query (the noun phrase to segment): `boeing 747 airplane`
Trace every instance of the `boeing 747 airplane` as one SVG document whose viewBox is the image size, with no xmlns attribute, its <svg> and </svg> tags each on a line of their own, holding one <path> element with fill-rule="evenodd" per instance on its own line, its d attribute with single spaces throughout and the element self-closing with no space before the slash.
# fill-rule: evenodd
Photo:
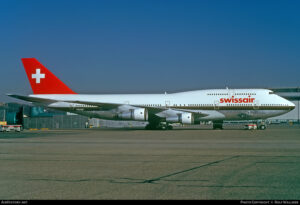
<svg viewBox="0 0 300 205">
<path fill-rule="evenodd" d="M 74 113 L 90 117 L 111 120 L 149 121 L 145 129 L 172 129 L 171 123 L 194 124 L 198 124 L 202 121 L 212 121 L 214 129 L 218 128 L 222 129 L 223 120 L 260 120 L 284 114 L 294 109 L 295 105 L 291 102 L 273 93 L 273 91 L 266 89 L 215 89 L 199 90 L 166 94 L 80 94 L 76 93 L 67 86 L 45 67 L 34 58 L 23 58 L 22 61 L 28 78 L 30 82 L 33 94 L 28 96 L 11 94 L 9 96 L 30 102 L 50 108 Z M 265 125 L 261 125 L 260 128 L 265 130 Z"/>
</svg>

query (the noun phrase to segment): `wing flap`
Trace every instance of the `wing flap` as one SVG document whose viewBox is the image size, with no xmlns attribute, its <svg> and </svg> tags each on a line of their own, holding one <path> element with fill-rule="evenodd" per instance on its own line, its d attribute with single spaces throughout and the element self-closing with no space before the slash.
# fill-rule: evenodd
<svg viewBox="0 0 300 205">
<path fill-rule="evenodd" d="M 108 110 L 115 109 L 122 105 L 123 104 L 109 103 L 95 102 L 79 101 L 65 101 L 63 102 L 74 103 L 88 105 L 96 106 L 100 108 L 98 109 L 104 110 Z"/>
</svg>

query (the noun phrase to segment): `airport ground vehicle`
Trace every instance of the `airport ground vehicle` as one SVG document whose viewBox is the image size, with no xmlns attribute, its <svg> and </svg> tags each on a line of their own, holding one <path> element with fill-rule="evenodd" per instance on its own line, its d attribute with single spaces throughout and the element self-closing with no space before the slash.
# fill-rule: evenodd
<svg viewBox="0 0 300 205">
<path fill-rule="evenodd" d="M 22 125 L 0 125 L 0 132 L 9 132 L 14 131 L 18 132 L 22 131 Z"/>
<path fill-rule="evenodd" d="M 255 124 L 247 124 L 246 126 L 245 124 L 245 129 L 248 130 L 256 130 L 257 129 L 257 125 Z"/>
<path fill-rule="evenodd" d="M 262 120 L 258 120 L 256 123 L 250 123 L 245 125 L 244 128 L 244 129 L 249 130 L 254 130 L 258 129 L 261 130 L 265 130 L 267 127 L 266 122 Z"/>
</svg>

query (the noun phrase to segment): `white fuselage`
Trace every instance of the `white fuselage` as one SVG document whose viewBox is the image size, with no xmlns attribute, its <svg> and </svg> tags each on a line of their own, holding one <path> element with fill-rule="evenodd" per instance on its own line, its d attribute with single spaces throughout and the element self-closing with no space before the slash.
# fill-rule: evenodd
<svg viewBox="0 0 300 205">
<path fill-rule="evenodd" d="M 273 93 L 272 91 L 264 89 L 211 89 L 209 90 L 201 90 L 175 93 L 171 94 L 109 94 L 99 95 L 77 94 L 56 94 L 30 95 L 30 97 L 48 99 L 57 102 L 48 104 L 48 107 L 64 110 L 92 117 L 107 119 L 116 119 L 115 114 L 128 110 L 142 107 L 151 110 L 151 108 L 160 109 L 161 107 L 161 112 L 155 112 L 156 116 L 163 118 L 175 116 L 186 111 L 202 115 L 198 120 L 234 120 L 263 119 L 283 114 L 295 108 L 293 103 Z M 100 108 L 94 105 L 98 103 L 116 104 L 116 107 L 109 110 Z"/>
</svg>

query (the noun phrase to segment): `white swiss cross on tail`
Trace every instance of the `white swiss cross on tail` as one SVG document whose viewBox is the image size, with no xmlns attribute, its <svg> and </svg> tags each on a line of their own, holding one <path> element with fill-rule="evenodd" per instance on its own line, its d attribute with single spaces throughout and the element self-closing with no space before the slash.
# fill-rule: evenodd
<svg viewBox="0 0 300 205">
<path fill-rule="evenodd" d="M 32 74 L 32 79 L 36 79 L 36 83 L 39 84 L 41 79 L 44 78 L 45 78 L 45 74 L 42 74 L 40 69 L 38 67 L 36 70 L 36 74 Z"/>
</svg>

